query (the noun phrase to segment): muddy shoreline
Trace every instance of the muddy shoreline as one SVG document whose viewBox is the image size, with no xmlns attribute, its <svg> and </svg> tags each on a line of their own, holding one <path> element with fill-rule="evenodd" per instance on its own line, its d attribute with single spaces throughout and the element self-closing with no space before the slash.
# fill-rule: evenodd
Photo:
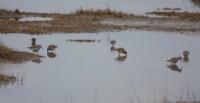
<svg viewBox="0 0 200 103">
<path fill-rule="evenodd" d="M 144 30 L 153 31 L 174 32 L 185 33 L 183 32 L 189 33 L 193 33 L 200 34 L 200 13 L 177 12 L 152 12 L 147 14 L 155 15 L 158 17 L 139 16 L 135 16 L 137 15 L 122 13 L 124 12 L 113 11 L 109 9 L 101 10 L 84 10 L 80 9 L 73 13 L 67 14 L 58 14 L 38 13 L 24 12 L 16 11 L 0 10 L 0 33 L 8 34 L 9 33 L 13 33 L 36 34 L 41 34 L 64 33 L 85 33 L 104 32 L 108 32 L 125 30 L 129 29 Z M 45 17 L 52 18 L 52 20 L 36 21 L 19 21 L 20 18 L 25 18 L 27 17 Z"/>
</svg>

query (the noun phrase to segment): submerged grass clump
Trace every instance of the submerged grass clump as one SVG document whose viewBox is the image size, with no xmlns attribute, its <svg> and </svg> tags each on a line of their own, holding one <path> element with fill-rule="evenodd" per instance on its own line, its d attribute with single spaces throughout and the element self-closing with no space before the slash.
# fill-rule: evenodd
<svg viewBox="0 0 200 103">
<path fill-rule="evenodd" d="M 88 39 L 69 39 L 65 41 L 77 42 L 81 42 L 79 43 L 85 42 L 89 42 L 87 43 L 94 42 L 100 42 L 100 40 Z"/>
<path fill-rule="evenodd" d="M 0 82 L 7 82 L 12 81 L 16 81 L 16 77 L 12 76 L 8 76 L 3 74 L 0 74 Z"/>
</svg>

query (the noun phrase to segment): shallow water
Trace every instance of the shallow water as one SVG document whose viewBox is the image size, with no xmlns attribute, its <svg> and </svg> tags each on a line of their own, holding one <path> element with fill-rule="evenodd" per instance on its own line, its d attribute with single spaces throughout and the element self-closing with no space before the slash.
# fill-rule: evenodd
<svg viewBox="0 0 200 103">
<path fill-rule="evenodd" d="M 3 8 L 14 10 L 17 8 L 20 10 L 24 11 L 39 12 L 46 12 L 67 13 L 72 12 L 78 9 L 79 8 L 88 9 L 95 8 L 97 9 L 102 8 L 106 8 L 107 6 L 112 9 L 137 14 L 145 14 L 146 12 L 150 12 L 159 8 L 161 9 L 164 8 L 168 7 L 171 8 L 181 8 L 183 12 L 184 11 L 189 11 L 194 12 L 198 11 L 199 13 L 200 9 L 199 6 L 197 6 L 191 2 L 191 0 L 145 0 L 55 0 L 19 0 L 15 2 L 14 2 L 11 0 L 0 0 L 0 7 Z"/>
<path fill-rule="evenodd" d="M 52 20 L 52 18 L 42 17 L 23 17 L 25 18 L 20 18 L 19 21 L 47 21 Z"/>
<path fill-rule="evenodd" d="M 39 54 L 46 56 L 41 63 L 28 62 L 24 64 L 17 64 L 0 66 L 0 71 L 5 74 L 17 76 L 19 78 L 23 78 L 22 83 L 11 84 L 0 88 L 0 102 L 3 103 L 130 103 L 135 102 L 139 103 L 152 102 L 160 102 L 166 97 L 169 101 L 184 100 L 189 98 L 191 99 L 193 94 L 199 101 L 200 93 L 200 82 L 198 82 L 200 75 L 199 52 L 200 36 L 194 36 L 157 32 L 133 31 L 124 31 L 122 32 L 101 33 L 95 34 L 63 34 L 43 35 L 35 36 L 37 35 L 14 34 L 5 35 L 1 34 L 0 40 L 9 47 L 19 50 L 33 52 L 26 47 L 31 46 L 31 38 L 36 38 L 36 44 L 42 45 L 44 49 L 39 50 Z M 189 57 L 189 62 L 181 62 L 177 63 L 177 68 L 174 70 L 168 68 L 166 60 L 173 56 L 177 56 L 182 55 L 183 50 L 189 50 L 191 54 Z M 120 60 L 117 59 L 119 53 L 110 51 L 111 46 L 110 40 L 117 40 L 116 47 L 124 47 L 128 53 L 127 58 Z M 56 57 L 52 58 L 48 57 L 46 49 L 51 44 L 59 45 L 55 52 Z M 89 39 L 100 40 L 100 42 L 88 43 L 84 43 L 65 41 L 68 39 Z"/>
</svg>

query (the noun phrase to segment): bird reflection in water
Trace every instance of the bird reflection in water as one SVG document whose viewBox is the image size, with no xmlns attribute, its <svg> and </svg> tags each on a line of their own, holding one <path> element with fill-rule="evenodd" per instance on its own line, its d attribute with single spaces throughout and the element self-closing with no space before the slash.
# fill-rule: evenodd
<svg viewBox="0 0 200 103">
<path fill-rule="evenodd" d="M 120 62 L 122 62 L 126 60 L 127 56 L 120 56 L 120 55 L 116 58 L 114 59 Z"/>
<path fill-rule="evenodd" d="M 47 54 L 49 58 L 54 58 L 58 56 L 53 52 L 47 52 Z"/>
<path fill-rule="evenodd" d="M 170 64 L 172 65 L 167 65 L 167 68 L 171 69 L 173 71 L 182 72 L 182 67 L 180 68 L 175 64 Z"/>
<path fill-rule="evenodd" d="M 39 64 L 43 61 L 42 60 L 41 58 L 35 58 L 37 59 L 33 59 L 32 62 L 35 63 Z"/>
<path fill-rule="evenodd" d="M 20 80 L 19 77 L 17 77 L 12 74 L 11 76 L 3 74 L 0 73 L 0 79 L 1 77 L 0 82 L 0 88 L 3 87 L 5 87 L 10 85 L 14 86 L 12 85 L 19 85 L 23 86 L 24 79 L 23 74 Z"/>
</svg>

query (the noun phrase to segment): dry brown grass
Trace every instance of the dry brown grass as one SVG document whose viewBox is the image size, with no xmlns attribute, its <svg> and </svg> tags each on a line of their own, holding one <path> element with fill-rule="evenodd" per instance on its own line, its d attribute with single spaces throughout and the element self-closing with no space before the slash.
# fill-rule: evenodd
<svg viewBox="0 0 200 103">
<path fill-rule="evenodd" d="M 0 82 L 15 81 L 16 81 L 16 77 L 12 76 L 8 76 L 3 74 L 0 74 Z"/>
<path fill-rule="evenodd" d="M 13 84 L 18 81 L 17 77 L 13 76 L 14 75 L 11 76 L 3 74 L 0 73 L 0 89 L 2 86 L 6 86 L 10 84 Z"/>
<path fill-rule="evenodd" d="M 87 10 L 84 10 L 81 8 L 76 11 L 72 13 L 68 14 L 57 14 L 43 13 L 39 13 L 23 12 L 19 10 L 12 11 L 0 10 L 0 33 L 15 33 L 36 34 L 42 34 L 63 33 L 93 33 L 105 31 L 116 31 L 128 29 L 132 28 L 136 29 L 162 31 L 160 30 L 169 31 L 181 31 L 182 33 L 182 30 L 187 31 L 199 31 L 198 27 L 193 28 L 189 28 L 181 27 L 175 30 L 173 30 L 170 28 L 166 29 L 166 27 L 162 28 L 164 26 L 155 26 L 154 23 L 152 24 L 147 23 L 150 21 L 159 24 L 163 22 L 174 21 L 172 22 L 181 21 L 178 19 L 170 18 L 155 18 L 153 19 L 149 17 L 136 16 L 132 14 L 124 13 L 120 11 L 110 10 L 109 8 L 105 9 L 99 9 L 95 10 L 91 9 Z M 175 12 L 151 12 L 151 14 L 181 18 L 183 22 L 184 21 L 187 20 L 188 22 L 192 21 L 199 22 L 200 18 L 199 13 Z M 52 20 L 44 21 L 15 21 L 15 18 L 19 18 L 26 17 L 28 16 L 35 17 L 45 17 L 52 18 Z M 117 23 L 108 23 L 111 21 L 112 22 L 113 21 Z M 137 23 L 140 23 L 141 21 L 141 25 L 137 25 Z M 110 21 L 107 23 L 103 22 L 105 21 Z M 121 22 L 124 25 L 120 25 Z"/>
<path fill-rule="evenodd" d="M 42 56 L 36 54 L 25 52 L 16 51 L 12 49 L 7 47 L 1 42 L 0 43 L 0 58 L 6 60 L 13 61 L 17 63 L 21 63 L 27 61 L 37 58 L 41 58 Z"/>
<path fill-rule="evenodd" d="M 73 14 L 57 14 L 39 13 L 35 13 L 21 12 L 18 14 L 15 13 L 15 11 L 9 11 L 3 10 L 1 11 L 0 22 L 0 32 L 3 33 L 17 33 L 36 34 L 40 34 L 63 33 L 72 33 L 91 32 L 96 32 L 104 30 L 111 30 L 117 28 L 118 28 L 118 26 L 108 25 L 99 23 L 98 20 L 103 17 L 101 17 L 89 16 L 89 14 L 93 14 L 96 12 L 94 11 L 79 11 L 79 12 L 83 12 L 88 13 L 88 14 L 84 14 L 88 17 L 81 16 L 77 13 Z M 31 16 L 36 17 L 34 16 L 45 17 L 50 17 L 54 19 L 47 21 L 15 21 L 14 18 L 17 17 L 25 17 L 27 16 Z M 101 15 L 105 14 L 105 15 L 109 14 L 110 10 L 106 11 L 107 10 L 102 10 L 95 13 L 100 13 L 101 11 Z M 115 17 L 117 15 L 122 15 L 122 13 L 115 13 Z M 82 14 L 83 16 L 83 13 L 81 13 Z"/>
<path fill-rule="evenodd" d="M 120 11 L 112 10 L 108 8 L 104 9 L 96 9 L 98 10 L 91 9 L 85 10 L 81 8 L 79 9 L 73 13 L 70 14 L 75 15 L 83 15 L 92 16 L 107 17 L 121 18 L 131 16 L 133 16 L 133 14 L 123 13 L 125 12 Z"/>
</svg>

